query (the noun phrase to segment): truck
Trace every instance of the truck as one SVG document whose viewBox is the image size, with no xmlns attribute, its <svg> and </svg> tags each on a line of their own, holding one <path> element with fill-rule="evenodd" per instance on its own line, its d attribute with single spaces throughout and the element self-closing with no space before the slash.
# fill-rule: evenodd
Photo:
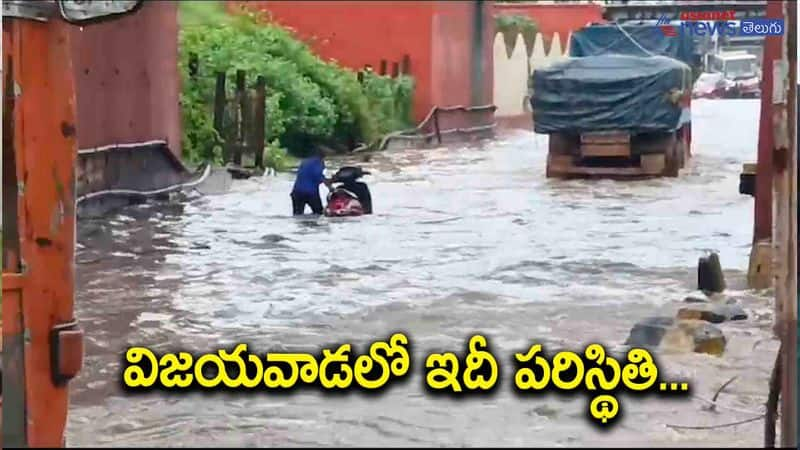
<svg viewBox="0 0 800 450">
<path fill-rule="evenodd" d="M 690 35 L 666 36 L 656 24 L 612 24 L 590 24 L 572 35 L 568 58 L 532 74 L 531 106 L 535 133 L 549 135 L 546 176 L 557 178 L 589 177 L 634 178 L 659 176 L 676 177 L 691 155 L 691 94 L 694 81 L 701 71 L 701 60 L 695 52 Z"/>
<path fill-rule="evenodd" d="M 756 56 L 744 50 L 738 50 L 736 51 L 727 51 L 709 55 L 709 68 L 711 73 L 721 74 L 725 83 L 724 88 L 723 97 L 728 98 L 759 98 L 761 93 L 760 84 L 760 70 L 758 65 Z"/>
</svg>

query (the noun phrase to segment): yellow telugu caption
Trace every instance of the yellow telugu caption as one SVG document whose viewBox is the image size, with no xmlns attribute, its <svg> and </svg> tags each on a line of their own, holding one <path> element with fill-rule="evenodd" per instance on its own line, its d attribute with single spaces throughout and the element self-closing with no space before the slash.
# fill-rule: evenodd
<svg viewBox="0 0 800 450">
<path fill-rule="evenodd" d="M 324 349 L 321 356 L 304 353 L 269 353 L 264 357 L 248 352 L 246 344 L 239 344 L 230 352 L 223 350 L 195 357 L 188 352 L 168 353 L 159 357 L 147 347 L 133 347 L 126 350 L 125 359 L 128 364 L 123 373 L 125 387 L 136 389 L 163 388 L 169 389 L 199 387 L 210 389 L 219 387 L 287 389 L 297 387 L 299 381 L 306 385 L 318 384 L 327 390 L 346 389 L 357 386 L 372 390 L 382 388 L 393 378 L 398 379 L 407 375 L 410 369 L 409 339 L 403 333 L 396 333 L 387 340 L 372 343 L 367 354 L 357 356 L 351 365 L 351 344 L 342 344 L 336 350 Z M 650 353 L 646 349 L 635 348 L 628 351 L 625 362 L 621 362 L 606 354 L 605 348 L 599 344 L 591 344 L 581 353 L 562 351 L 547 359 L 541 344 L 534 344 L 526 352 L 514 354 L 518 367 L 514 375 L 514 387 L 519 391 L 544 391 L 548 390 L 573 391 L 581 390 L 594 395 L 589 404 L 589 413 L 599 424 L 608 425 L 620 412 L 619 402 L 613 393 L 620 389 L 635 392 L 656 390 L 668 393 L 688 392 L 688 383 L 658 382 L 658 369 Z M 479 334 L 470 338 L 463 365 L 457 355 L 453 352 L 428 354 L 425 363 L 427 386 L 434 390 L 458 393 L 466 391 L 488 391 L 498 384 L 499 364 L 488 348 L 487 338 Z M 209 375 L 206 366 L 211 366 L 213 375 Z"/>
</svg>

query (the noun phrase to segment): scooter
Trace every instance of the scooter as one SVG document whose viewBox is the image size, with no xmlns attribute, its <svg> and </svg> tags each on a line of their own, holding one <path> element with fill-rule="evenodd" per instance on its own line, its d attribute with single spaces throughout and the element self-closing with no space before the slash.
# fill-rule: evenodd
<svg viewBox="0 0 800 450">
<path fill-rule="evenodd" d="M 327 197 L 327 204 L 324 210 L 324 215 L 330 217 L 359 216 L 369 213 L 356 193 L 346 189 L 343 185 L 352 184 L 365 175 L 371 174 L 360 167 L 348 166 L 339 169 L 331 178 L 332 186 Z"/>
</svg>

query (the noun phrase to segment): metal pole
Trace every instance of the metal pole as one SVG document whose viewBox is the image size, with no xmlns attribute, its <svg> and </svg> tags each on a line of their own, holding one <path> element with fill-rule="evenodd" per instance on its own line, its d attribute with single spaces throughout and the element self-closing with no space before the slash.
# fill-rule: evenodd
<svg viewBox="0 0 800 450">
<path fill-rule="evenodd" d="M 780 305 L 779 330 L 781 334 L 783 353 L 781 380 L 781 446 L 786 447 L 797 447 L 797 296 L 796 261 L 797 251 L 796 202 L 797 176 L 796 131 L 794 127 L 796 119 L 795 97 L 797 93 L 796 62 L 796 3 L 782 1 L 786 33 L 782 47 L 782 65 L 786 70 L 781 72 L 782 82 L 775 84 L 784 90 L 780 104 L 774 105 L 779 116 L 776 132 L 775 146 L 778 162 L 778 171 L 775 175 L 776 199 L 776 234 L 774 242 L 776 249 L 776 302 Z"/>
</svg>

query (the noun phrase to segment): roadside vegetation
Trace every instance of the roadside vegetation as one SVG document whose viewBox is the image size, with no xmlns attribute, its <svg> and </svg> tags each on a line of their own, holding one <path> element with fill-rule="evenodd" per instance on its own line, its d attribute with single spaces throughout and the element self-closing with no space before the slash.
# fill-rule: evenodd
<svg viewBox="0 0 800 450">
<path fill-rule="evenodd" d="M 184 133 L 183 139 L 184 157 L 191 161 L 207 161 L 222 162 L 223 137 L 213 127 L 213 111 L 216 77 L 217 72 L 226 72 L 228 89 L 231 94 L 236 70 L 246 70 L 249 85 L 259 76 L 264 76 L 266 87 L 264 162 L 269 169 L 284 170 L 294 157 L 301 157 L 314 148 L 325 148 L 345 152 L 359 145 L 371 145 L 378 141 L 383 134 L 411 126 L 411 107 L 414 85 L 410 77 L 402 76 L 395 78 L 365 72 L 361 83 L 355 72 L 317 57 L 306 44 L 294 38 L 289 30 L 267 21 L 264 16 L 249 12 L 234 15 L 225 12 L 220 2 L 210 1 L 180 1 L 180 68 L 182 79 L 181 103 Z M 195 76 L 190 76 L 190 55 L 196 55 L 198 64 Z"/>
</svg>

